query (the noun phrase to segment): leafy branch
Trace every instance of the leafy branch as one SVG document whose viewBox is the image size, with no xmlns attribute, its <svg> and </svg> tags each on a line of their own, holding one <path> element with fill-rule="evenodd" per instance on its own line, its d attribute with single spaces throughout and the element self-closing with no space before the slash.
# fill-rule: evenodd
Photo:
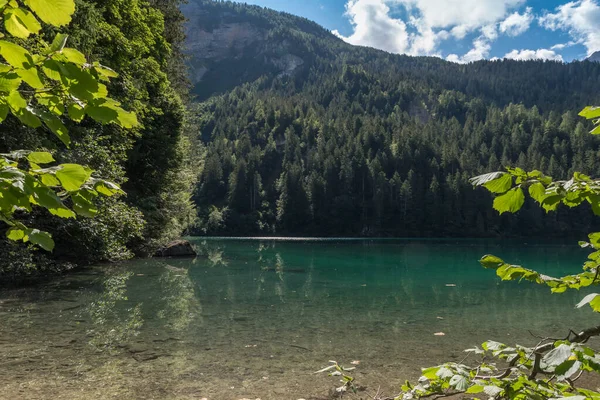
<svg viewBox="0 0 600 400">
<path fill-rule="evenodd" d="M 483 394 L 492 399 L 569 399 L 573 400 L 600 399 L 600 392 L 575 386 L 578 379 L 586 372 L 600 373 L 600 355 L 585 345 L 592 337 L 600 336 L 600 325 L 576 333 L 571 329 L 565 339 L 542 338 L 535 347 L 511 346 L 493 341 L 484 342 L 481 348 L 468 349 L 467 353 L 481 356 L 481 361 L 474 366 L 454 362 L 422 370 L 422 375 L 416 386 L 407 382 L 402 388 L 402 393 L 395 399 L 438 398 L 460 394 L 474 396 Z M 493 206 L 500 214 L 507 212 L 516 213 L 523 207 L 525 200 L 525 190 L 547 212 L 555 211 L 560 204 L 570 207 L 577 207 L 587 202 L 595 215 L 600 215 L 600 181 L 576 171 L 570 180 L 556 181 L 537 170 L 528 172 L 520 168 L 506 168 L 506 171 L 495 172 L 472 178 L 471 183 L 475 186 L 482 186 L 495 195 Z M 582 273 L 558 278 L 549 276 L 518 265 L 511 265 L 495 255 L 486 255 L 479 261 L 485 269 L 494 269 L 502 280 L 525 280 L 550 287 L 553 293 L 562 293 L 569 289 L 579 289 L 600 284 L 600 233 L 591 233 L 587 242 L 580 242 L 580 247 L 594 249 L 584 264 Z M 600 135 L 600 107 L 588 107 L 579 114 L 593 121 L 595 126 L 591 133 Z M 600 312 L 600 294 L 593 293 L 586 296 L 576 307 L 588 305 L 596 312 Z"/>
<path fill-rule="evenodd" d="M 42 22 L 57 27 L 68 25 L 75 10 L 74 0 L 0 0 L 0 12 L 4 17 L 4 27 L 7 33 L 0 36 L 0 124 L 11 114 L 23 124 L 35 129 L 44 127 L 52 132 L 66 147 L 72 142 L 63 120 L 80 122 L 86 117 L 103 124 L 113 123 L 124 128 L 133 128 L 139 125 L 136 115 L 124 110 L 119 102 L 109 97 L 106 83 L 119 76 L 115 71 L 97 62 L 89 62 L 83 54 L 76 49 L 67 47 L 68 35 L 58 33 L 50 44 L 40 37 L 36 37 L 35 51 L 31 51 L 16 43 L 14 39 L 26 39 L 41 32 Z M 118 185 L 93 176 L 94 171 L 81 165 L 68 163 L 56 165 L 52 154 L 44 151 L 17 150 L 8 154 L 0 154 L 0 218 L 8 227 L 6 234 L 9 240 L 31 242 L 49 251 L 54 248 L 54 241 L 49 233 L 25 226 L 17 216 L 32 211 L 34 206 L 45 208 L 52 214 L 60 218 L 93 217 L 98 212 L 93 201 L 100 196 L 112 196 L 123 193 Z"/>
</svg>

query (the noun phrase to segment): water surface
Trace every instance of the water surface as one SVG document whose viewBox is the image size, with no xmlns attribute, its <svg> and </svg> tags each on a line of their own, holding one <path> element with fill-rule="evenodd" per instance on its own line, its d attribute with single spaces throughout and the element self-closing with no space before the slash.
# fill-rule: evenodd
<svg viewBox="0 0 600 400">
<path fill-rule="evenodd" d="M 391 394 L 407 378 L 416 378 L 420 367 L 465 357 L 462 351 L 487 339 L 532 345 L 536 341 L 529 333 L 564 336 L 569 329 L 581 329 L 598 323 L 591 311 L 573 308 L 583 294 L 574 292 L 552 296 L 547 289 L 529 284 L 500 283 L 493 272 L 482 269 L 476 260 L 490 252 L 510 261 L 554 275 L 577 273 L 587 254 L 576 246 L 479 241 L 347 240 L 307 241 L 193 239 L 202 254 L 196 259 L 141 260 L 87 269 L 52 282 L 25 289 L 0 291 L 0 399 L 275 399 L 324 398 L 337 381 L 331 377 L 311 374 L 334 359 L 344 364 L 359 360 L 356 377 L 373 392 L 379 385 Z"/>
</svg>

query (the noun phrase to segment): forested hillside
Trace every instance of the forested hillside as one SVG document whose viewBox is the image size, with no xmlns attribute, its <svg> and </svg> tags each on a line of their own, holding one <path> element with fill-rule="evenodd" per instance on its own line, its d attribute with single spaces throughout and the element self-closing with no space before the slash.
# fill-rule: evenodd
<svg viewBox="0 0 600 400">
<path fill-rule="evenodd" d="M 517 217 L 500 216 L 489 207 L 490 196 L 468 184 L 469 177 L 513 165 L 528 169 L 541 169 L 554 178 L 565 178 L 573 169 L 598 176 L 600 141 L 588 134 L 589 126 L 575 112 L 600 100 L 600 64 L 586 61 L 567 64 L 539 61 L 482 61 L 466 65 L 454 64 L 435 58 L 395 55 L 372 49 L 351 46 L 307 20 L 257 7 L 227 2 L 192 0 L 184 10 L 189 19 L 187 44 L 190 52 L 191 78 L 196 85 L 200 136 L 208 151 L 195 197 L 201 221 L 196 233 L 238 235 L 289 234 L 293 235 L 460 236 L 563 235 L 592 230 L 586 210 L 564 210 L 543 218 L 542 211 L 528 203 Z"/>
<path fill-rule="evenodd" d="M 71 25 L 59 28 L 46 26 L 41 33 L 18 42 L 27 49 L 41 48 L 40 40 L 51 41 L 58 32 L 68 34 L 68 45 L 78 49 L 92 62 L 99 62 L 119 72 L 119 76 L 108 85 L 108 92 L 127 109 L 134 111 L 141 125 L 134 130 L 125 130 L 115 125 L 105 125 L 86 117 L 80 124 L 65 121 L 72 140 L 69 148 L 43 129 L 26 128 L 17 118 L 10 116 L 0 125 L 0 154 L 24 148 L 51 152 L 57 162 L 82 164 L 91 167 L 97 175 L 121 185 L 127 194 L 101 200 L 97 205 L 97 216 L 93 218 L 59 219 L 42 208 L 18 215 L 22 222 L 52 234 L 56 245 L 52 254 L 35 247 L 0 239 L 0 278 L 3 282 L 12 277 L 21 277 L 42 271 L 62 269 L 69 265 L 130 258 L 135 254 L 146 255 L 167 241 L 180 236 L 189 222 L 193 221 L 195 214 L 190 198 L 194 180 L 193 162 L 190 140 L 186 132 L 186 110 L 182 99 L 187 97 L 187 79 L 182 59 L 183 17 L 179 9 L 180 0 L 137 0 L 124 2 L 116 0 L 77 0 Z"/>
</svg>

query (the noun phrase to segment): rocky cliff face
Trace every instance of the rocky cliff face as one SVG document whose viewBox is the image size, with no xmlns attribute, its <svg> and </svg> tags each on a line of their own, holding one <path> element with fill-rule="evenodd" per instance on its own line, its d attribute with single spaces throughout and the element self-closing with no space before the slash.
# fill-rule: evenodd
<svg viewBox="0 0 600 400">
<path fill-rule="evenodd" d="M 268 23 L 230 12 L 215 13 L 215 10 L 202 1 L 191 0 L 189 4 L 181 7 L 188 21 L 186 27 L 186 47 L 189 58 L 189 77 L 195 87 L 195 93 L 201 101 L 211 95 L 224 92 L 246 82 L 251 82 L 266 74 L 277 76 L 291 76 L 305 64 L 303 57 L 296 51 L 288 40 L 279 37 L 272 32 Z"/>
</svg>

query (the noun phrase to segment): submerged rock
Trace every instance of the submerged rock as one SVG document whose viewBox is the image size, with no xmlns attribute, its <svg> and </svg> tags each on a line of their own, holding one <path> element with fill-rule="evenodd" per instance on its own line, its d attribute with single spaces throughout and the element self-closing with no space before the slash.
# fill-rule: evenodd
<svg viewBox="0 0 600 400">
<path fill-rule="evenodd" d="M 185 240 L 177 240 L 160 249 L 156 252 L 155 257 L 196 257 L 197 253 L 189 241 Z"/>
</svg>

